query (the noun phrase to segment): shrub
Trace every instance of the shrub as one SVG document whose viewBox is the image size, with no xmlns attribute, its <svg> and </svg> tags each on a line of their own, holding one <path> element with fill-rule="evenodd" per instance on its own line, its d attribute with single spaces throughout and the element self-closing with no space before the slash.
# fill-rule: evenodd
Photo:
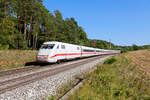
<svg viewBox="0 0 150 100">
<path fill-rule="evenodd" d="M 125 53 L 129 51 L 127 49 L 123 49 L 122 48 L 121 53 Z"/>
<path fill-rule="evenodd" d="M 54 100 L 54 96 L 52 96 L 48 99 L 50 100 Z"/>
<path fill-rule="evenodd" d="M 107 59 L 104 63 L 105 64 L 111 64 L 117 61 L 115 58 L 109 58 L 111 59 Z"/>
<path fill-rule="evenodd" d="M 9 45 L 4 45 L 0 44 L 0 50 L 8 50 L 9 49 Z"/>
</svg>

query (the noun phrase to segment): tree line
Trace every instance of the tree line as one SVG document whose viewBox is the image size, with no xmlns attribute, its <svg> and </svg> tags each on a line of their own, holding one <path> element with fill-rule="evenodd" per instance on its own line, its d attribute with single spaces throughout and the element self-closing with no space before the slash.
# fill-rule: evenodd
<svg viewBox="0 0 150 100">
<path fill-rule="evenodd" d="M 122 54 L 123 53 L 130 51 L 143 50 L 145 49 L 150 50 L 150 45 L 136 46 L 138 45 L 134 44 L 131 46 L 117 46 L 114 48 L 121 50 Z"/>
<path fill-rule="evenodd" d="M 87 34 L 81 26 L 79 26 L 77 22 L 73 17 L 64 19 L 60 11 L 56 10 L 53 12 L 48 11 L 44 5 L 43 4 L 43 0 L 1 0 L 0 3 L 0 49 L 38 49 L 44 41 L 57 41 L 75 44 L 94 47 L 96 48 L 109 49 L 120 49 L 125 48 L 120 46 L 116 46 L 112 43 L 106 41 L 100 40 L 92 40 L 87 38 Z"/>
<path fill-rule="evenodd" d="M 86 33 L 83 29 L 83 28 L 78 25 L 77 21 L 73 18 L 67 18 L 64 20 L 60 11 L 58 10 L 57 10 L 53 12 L 49 12 L 45 7 L 42 0 L 1 0 L 0 5 L 0 48 L 19 49 L 25 49 L 29 48 L 36 49 L 45 41 L 59 41 L 64 42 L 77 44 L 88 45 L 87 41 L 88 41 Z"/>
</svg>

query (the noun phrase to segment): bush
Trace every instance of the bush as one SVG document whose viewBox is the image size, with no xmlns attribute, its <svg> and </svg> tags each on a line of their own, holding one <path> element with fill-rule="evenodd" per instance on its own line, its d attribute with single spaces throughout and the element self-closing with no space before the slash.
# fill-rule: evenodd
<svg viewBox="0 0 150 100">
<path fill-rule="evenodd" d="M 107 59 L 104 63 L 105 64 L 111 64 L 117 61 L 115 58 L 109 58 L 111 59 Z"/>
<path fill-rule="evenodd" d="M 129 51 L 127 49 L 123 49 L 122 48 L 121 53 L 125 53 Z"/>
<path fill-rule="evenodd" d="M 54 96 L 52 96 L 48 99 L 50 100 L 54 100 Z"/>
<path fill-rule="evenodd" d="M 8 50 L 9 49 L 9 45 L 4 45 L 0 44 L 0 50 Z"/>
<path fill-rule="evenodd" d="M 0 51 L 2 48 L 2 44 L 0 44 Z"/>
</svg>

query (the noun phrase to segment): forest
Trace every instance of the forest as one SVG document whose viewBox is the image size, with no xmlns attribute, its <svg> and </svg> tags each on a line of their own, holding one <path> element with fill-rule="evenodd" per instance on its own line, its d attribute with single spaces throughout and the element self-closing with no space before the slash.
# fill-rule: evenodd
<svg viewBox="0 0 150 100">
<path fill-rule="evenodd" d="M 92 40 L 87 38 L 87 34 L 86 33 L 82 27 L 78 25 L 77 21 L 73 17 L 64 19 L 63 16 L 59 10 L 55 10 L 54 12 L 48 11 L 48 10 L 43 4 L 43 0 L 1 0 L 0 3 L 0 49 L 38 49 L 44 41 L 57 41 L 75 44 L 94 47 L 98 48 L 107 49 L 124 49 L 129 50 L 134 47 L 139 49 L 139 47 L 135 45 L 129 47 L 117 46 L 116 46 L 112 43 L 106 41 L 100 40 Z"/>
</svg>

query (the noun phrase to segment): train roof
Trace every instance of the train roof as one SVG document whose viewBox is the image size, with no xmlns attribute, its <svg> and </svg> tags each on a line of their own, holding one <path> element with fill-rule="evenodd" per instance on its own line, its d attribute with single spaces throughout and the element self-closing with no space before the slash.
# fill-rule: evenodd
<svg viewBox="0 0 150 100">
<path fill-rule="evenodd" d="M 51 44 L 62 43 L 62 42 L 53 41 L 49 41 L 47 42 L 42 43 L 45 44 Z"/>
<path fill-rule="evenodd" d="M 59 43 L 72 45 L 81 46 L 82 47 L 94 49 L 107 51 L 116 51 L 116 50 L 102 49 L 98 48 L 89 47 L 80 45 L 72 44 L 62 42 L 54 41 L 49 41 L 47 42 L 42 43 L 45 44 L 59 44 Z M 117 50 L 117 52 L 118 51 L 120 50 Z"/>
</svg>

